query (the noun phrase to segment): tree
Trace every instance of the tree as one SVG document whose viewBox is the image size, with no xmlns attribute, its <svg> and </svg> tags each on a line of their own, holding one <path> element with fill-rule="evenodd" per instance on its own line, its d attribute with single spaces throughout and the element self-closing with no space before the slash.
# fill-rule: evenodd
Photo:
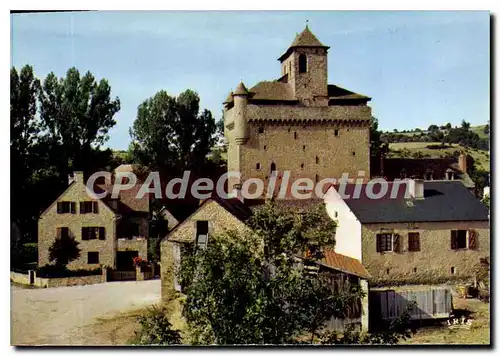
<svg viewBox="0 0 500 356">
<path fill-rule="evenodd" d="M 39 80 L 35 78 L 32 66 L 26 65 L 21 70 L 19 74 L 15 68 L 11 68 L 10 77 L 10 84 L 11 88 L 10 99 L 10 113 L 11 119 L 10 123 L 11 185 L 11 220 L 17 226 L 22 228 L 21 235 L 26 235 L 27 227 L 32 226 L 32 203 L 26 208 L 25 200 L 31 190 L 33 176 L 37 161 L 34 156 L 34 147 L 37 141 L 37 134 L 39 130 L 39 123 L 36 118 L 37 108 L 37 103 L 36 99 L 40 86 Z"/>
<path fill-rule="evenodd" d="M 371 117 L 370 132 L 370 154 L 373 158 L 378 156 L 380 152 L 381 138 L 381 133 L 378 129 L 379 123 L 377 118 L 373 116 Z"/>
<path fill-rule="evenodd" d="M 138 317 L 138 321 L 141 327 L 140 331 L 136 333 L 136 339 L 134 344 L 143 345 L 158 345 L 181 344 L 181 335 L 179 330 L 173 329 L 171 324 L 168 319 L 166 310 L 162 308 L 154 307 L 148 309 L 146 313 Z"/>
<path fill-rule="evenodd" d="M 61 162 L 54 162 L 66 178 L 68 171 L 80 170 L 87 171 L 94 165 L 93 154 L 98 149 L 109 139 L 108 132 L 116 123 L 113 116 L 120 110 L 120 102 L 118 98 L 110 99 L 111 89 L 106 79 L 101 79 L 98 84 L 93 76 L 89 71 L 82 77 L 77 69 L 73 67 L 68 70 L 65 78 L 57 78 L 54 73 L 50 73 L 44 81 L 39 97 L 41 113 L 42 129 L 47 132 L 45 136 L 45 141 L 60 152 Z"/>
<path fill-rule="evenodd" d="M 439 130 L 439 127 L 436 125 L 433 124 L 429 126 L 428 129 L 429 132 L 435 132 Z"/>
<path fill-rule="evenodd" d="M 138 107 L 137 116 L 130 131 L 132 140 L 131 151 L 136 162 L 147 166 L 153 170 L 179 173 L 185 170 L 201 171 L 206 161 L 206 157 L 214 143 L 214 135 L 216 128 L 214 119 L 210 111 L 204 110 L 200 113 L 198 94 L 190 90 L 186 90 L 177 97 L 170 96 L 167 92 L 162 90 L 157 93 L 152 97 L 146 100 Z"/>
<path fill-rule="evenodd" d="M 332 316 L 344 317 L 358 307 L 363 293 L 358 286 L 338 279 L 335 284 L 331 282 L 337 276 L 324 274 L 311 274 L 307 267 L 322 257 L 322 249 L 334 245 L 333 233 L 336 224 L 326 216 L 323 205 L 302 214 L 294 214 L 290 211 L 278 209 L 272 202 L 257 210 L 249 222 L 250 232 L 230 232 L 220 235 L 212 236 L 207 248 L 190 253 L 185 252 L 178 276 L 186 297 L 183 312 L 193 337 L 193 343 L 208 344 L 273 344 L 296 343 L 299 336 L 306 334 L 311 335 L 311 343 L 317 333 Z"/>
<path fill-rule="evenodd" d="M 461 127 L 464 131 L 468 131 L 470 128 L 470 123 L 469 123 L 464 120 L 462 120 Z"/>
<path fill-rule="evenodd" d="M 449 130 L 453 127 L 452 126 L 451 123 L 447 123 L 445 126 L 446 129 Z"/>
<path fill-rule="evenodd" d="M 66 267 L 68 263 L 79 258 L 81 250 L 78 248 L 79 242 L 76 241 L 74 237 L 68 235 L 64 235 L 56 238 L 54 242 L 49 249 L 49 258 L 50 262 L 55 262 L 55 265 L 59 267 Z"/>
<path fill-rule="evenodd" d="M 489 124 L 486 124 L 484 127 L 483 132 L 484 134 L 489 135 L 490 131 L 490 127 Z"/>
</svg>

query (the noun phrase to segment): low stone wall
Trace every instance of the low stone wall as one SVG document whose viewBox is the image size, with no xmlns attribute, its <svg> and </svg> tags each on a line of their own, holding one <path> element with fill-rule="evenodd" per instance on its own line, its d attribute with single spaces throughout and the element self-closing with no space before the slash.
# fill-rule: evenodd
<svg viewBox="0 0 500 356">
<path fill-rule="evenodd" d="M 67 277 L 55 278 L 47 278 L 37 277 L 35 271 L 31 271 L 34 275 L 33 283 L 30 283 L 29 273 L 27 274 L 10 271 L 10 278 L 12 282 L 25 285 L 33 285 L 41 288 L 60 287 L 73 286 L 93 284 L 103 283 L 107 282 L 107 270 L 104 268 L 102 274 L 82 276 Z"/>
<path fill-rule="evenodd" d="M 28 272 L 27 274 L 15 272 L 11 271 L 10 274 L 10 280 L 15 283 L 26 285 L 30 285 L 29 276 Z"/>
<path fill-rule="evenodd" d="M 81 276 L 75 277 L 53 278 L 44 278 L 36 277 L 34 285 L 38 287 L 46 288 L 55 287 L 59 287 L 76 286 L 81 285 L 96 284 L 106 282 L 106 280 L 103 281 L 103 276 L 99 274 L 100 275 Z"/>
</svg>

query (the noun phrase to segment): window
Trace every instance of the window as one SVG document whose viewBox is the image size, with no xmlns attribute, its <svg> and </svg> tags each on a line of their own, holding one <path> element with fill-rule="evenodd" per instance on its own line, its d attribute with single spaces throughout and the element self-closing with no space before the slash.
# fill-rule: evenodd
<svg viewBox="0 0 500 356">
<path fill-rule="evenodd" d="M 270 168 L 271 173 L 276 171 L 276 164 L 273 162 L 272 161 Z"/>
<path fill-rule="evenodd" d="M 197 221 L 196 224 L 196 242 L 197 246 L 201 249 L 206 249 L 207 245 L 209 228 L 208 223 L 208 221 Z"/>
<path fill-rule="evenodd" d="M 412 232 L 408 233 L 408 250 L 411 251 L 420 251 L 420 242 L 419 233 L 417 232 Z"/>
<path fill-rule="evenodd" d="M 264 133 L 264 128 L 263 127 L 259 127 L 258 129 L 258 133 L 260 134 Z"/>
<path fill-rule="evenodd" d="M 97 239 L 101 240 L 105 240 L 105 228 L 103 227 L 82 227 L 82 240 L 93 240 Z"/>
<path fill-rule="evenodd" d="M 299 73 L 306 73 L 307 71 L 307 58 L 305 54 L 300 54 L 299 57 Z"/>
<path fill-rule="evenodd" d="M 318 183 L 319 181 L 319 176 L 317 173 L 315 176 L 315 182 Z"/>
<path fill-rule="evenodd" d="M 99 264 L 99 252 L 88 252 L 88 264 Z"/>
<path fill-rule="evenodd" d="M 305 151 L 306 147 L 307 146 L 303 145 L 303 151 Z"/>
<path fill-rule="evenodd" d="M 319 164 L 319 157 L 317 156 L 316 155 L 315 160 L 316 164 Z"/>
<path fill-rule="evenodd" d="M 267 146 L 265 144 L 264 146 L 264 150 L 267 150 Z"/>
<path fill-rule="evenodd" d="M 338 216 L 338 211 L 335 211 L 335 218 L 339 217 Z"/>
<path fill-rule="evenodd" d="M 297 139 L 297 132 L 294 132 L 294 139 Z"/>
<path fill-rule="evenodd" d="M 376 234 L 376 246 L 377 252 L 383 252 L 392 251 L 399 252 L 399 234 L 387 233 Z"/>
<path fill-rule="evenodd" d="M 97 201 L 83 201 L 85 202 L 80 202 L 80 214 L 94 213 L 98 213 L 98 205 Z"/>
<path fill-rule="evenodd" d="M 68 227 L 59 227 L 58 229 L 57 227 L 56 238 L 59 239 L 64 239 L 69 237 L 69 231 Z"/>
<path fill-rule="evenodd" d="M 300 166 L 302 170 L 304 168 L 304 164 L 303 162 Z"/>
<path fill-rule="evenodd" d="M 76 204 L 75 202 L 71 202 L 63 201 L 61 202 L 57 202 L 57 213 L 59 214 L 63 214 L 70 213 L 75 214 L 76 212 Z"/>
<path fill-rule="evenodd" d="M 256 163 L 256 169 L 258 169 L 258 171 L 261 167 L 260 163 Z"/>
<path fill-rule="evenodd" d="M 337 129 L 335 129 L 334 134 L 335 136 L 339 136 L 339 130 Z"/>
<path fill-rule="evenodd" d="M 452 230 L 451 233 L 451 249 L 455 250 L 458 249 L 463 249 L 467 248 L 467 231 L 465 230 Z"/>
<path fill-rule="evenodd" d="M 416 273 L 417 272 L 417 268 L 413 268 L 413 272 Z"/>
<path fill-rule="evenodd" d="M 455 267 L 451 267 L 451 274 L 455 274 Z"/>
<path fill-rule="evenodd" d="M 354 152 L 353 150 L 352 155 L 355 156 L 355 151 Z"/>
</svg>

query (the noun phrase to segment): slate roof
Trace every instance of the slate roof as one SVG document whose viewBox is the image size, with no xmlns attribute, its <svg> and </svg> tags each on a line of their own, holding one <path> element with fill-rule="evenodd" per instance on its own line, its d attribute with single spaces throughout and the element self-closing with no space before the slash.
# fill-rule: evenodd
<svg viewBox="0 0 500 356">
<path fill-rule="evenodd" d="M 371 98 L 367 96 L 353 92 L 341 87 L 337 86 L 338 85 L 329 84 L 328 87 L 328 92 L 329 100 L 331 101 L 356 100 L 364 101 L 366 102 L 371 100 Z"/>
<path fill-rule="evenodd" d="M 367 279 L 371 277 L 369 273 L 360 261 L 354 258 L 350 257 L 337 253 L 330 249 L 326 249 L 324 252 L 324 257 L 321 261 L 320 264 L 326 267 L 342 272 L 354 275 L 363 278 Z"/>
<path fill-rule="evenodd" d="M 478 199 L 459 181 L 424 181 L 424 199 L 405 199 L 406 184 L 399 185 L 398 193 L 393 200 L 390 196 L 394 183 L 388 182 L 388 193 L 381 199 L 369 199 L 366 195 L 366 185 L 362 186 L 361 193 L 358 199 L 353 198 L 354 184 L 346 185 L 346 193 L 351 197 L 343 199 L 361 223 L 430 222 L 453 221 L 489 221 L 489 209 Z M 375 185 L 374 194 L 380 191 L 380 185 Z"/>
<path fill-rule="evenodd" d="M 328 49 L 329 47 L 322 44 L 313 33 L 309 29 L 307 25 L 306 28 L 299 34 L 297 34 L 294 40 L 288 49 L 279 59 L 281 61 L 289 55 L 293 48 L 302 47 L 317 47 L 324 48 Z"/>
</svg>

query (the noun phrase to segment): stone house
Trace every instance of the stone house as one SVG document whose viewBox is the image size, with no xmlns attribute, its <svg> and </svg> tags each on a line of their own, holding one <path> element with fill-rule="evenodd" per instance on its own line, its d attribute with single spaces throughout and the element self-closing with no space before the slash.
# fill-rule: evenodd
<svg viewBox="0 0 500 356">
<path fill-rule="evenodd" d="M 371 116 L 371 109 L 367 104 L 371 98 L 328 83 L 327 66 L 327 52 L 329 48 L 321 43 L 307 26 L 278 59 L 281 64 L 281 75 L 279 79 L 270 81 L 261 81 L 248 90 L 242 82 L 229 95 L 224 104 L 224 124 L 225 138 L 228 145 L 228 172 L 241 172 L 241 179 L 230 177 L 228 185 L 230 189 L 239 188 L 244 181 L 250 178 L 259 178 L 265 181 L 265 187 L 272 172 L 290 171 L 290 179 L 307 178 L 317 182 L 325 178 L 340 178 L 344 172 L 357 177 L 359 171 L 365 172 L 365 176 L 370 177 L 370 147 L 369 131 Z"/>
<path fill-rule="evenodd" d="M 451 157 L 443 158 L 387 158 L 382 156 L 372 159 L 371 164 L 371 169 L 372 177 L 384 177 L 389 181 L 393 181 L 396 179 L 423 179 L 427 181 L 452 180 L 460 181 L 465 186 L 473 192 L 475 185 L 468 173 L 468 169 L 473 163 L 471 157 L 462 153 L 456 158 Z"/>
<path fill-rule="evenodd" d="M 371 275 L 373 283 L 424 283 L 466 279 L 472 279 L 480 266 L 480 259 L 490 255 L 489 209 L 479 200 L 459 181 L 434 181 L 410 180 L 400 184 L 393 182 L 388 184 L 387 193 L 378 199 L 369 199 L 367 190 L 372 189 L 366 184 L 360 185 L 356 196 L 354 184 L 346 185 L 345 192 L 341 192 L 339 186 L 331 187 L 325 198 L 326 205 L 329 216 L 338 222 L 335 251 L 362 261 Z M 373 192 L 378 195 L 382 190 L 373 185 Z M 345 194 L 343 199 L 341 193 Z"/>
<path fill-rule="evenodd" d="M 194 247 L 203 248 L 210 242 L 210 236 L 214 234 L 232 231 L 251 233 L 250 228 L 245 222 L 251 217 L 253 211 L 264 201 L 249 201 L 245 203 L 238 199 L 223 199 L 215 197 L 203 201 L 195 212 L 185 220 L 179 223 L 161 242 L 161 287 L 162 299 L 166 301 L 175 297 L 182 289 L 176 279 L 176 271 L 181 262 L 183 246 L 190 250 Z M 368 291 L 367 280 L 371 277 L 359 260 L 337 253 L 332 250 L 326 250 L 324 258 L 318 262 L 319 272 L 325 271 L 348 278 L 351 282 L 360 284 L 364 291 Z M 277 201 L 278 204 L 282 204 L 287 207 L 302 210 L 309 208 L 314 204 L 322 203 L 322 200 L 310 199 L 308 200 L 289 200 Z M 363 300 L 362 299 L 359 317 L 349 321 L 360 323 L 363 330 L 368 329 L 368 292 Z M 332 320 L 331 325 L 338 325 L 338 321 Z"/>
<path fill-rule="evenodd" d="M 78 259 L 69 263 L 68 269 L 92 269 L 97 267 L 104 266 L 119 270 L 135 270 L 132 260 L 135 256 L 146 260 L 149 231 L 150 207 L 150 199 L 148 193 L 141 199 L 135 198 L 140 187 L 139 183 L 131 189 L 121 191 L 117 199 L 111 199 L 112 185 L 104 183 L 95 185 L 95 193 L 109 192 L 105 199 L 94 199 L 87 193 L 83 172 L 74 172 L 67 188 L 41 215 L 38 222 L 38 263 L 40 267 L 50 263 L 49 258 L 49 249 L 57 237 L 70 236 L 75 238 L 81 251 Z"/>
</svg>

